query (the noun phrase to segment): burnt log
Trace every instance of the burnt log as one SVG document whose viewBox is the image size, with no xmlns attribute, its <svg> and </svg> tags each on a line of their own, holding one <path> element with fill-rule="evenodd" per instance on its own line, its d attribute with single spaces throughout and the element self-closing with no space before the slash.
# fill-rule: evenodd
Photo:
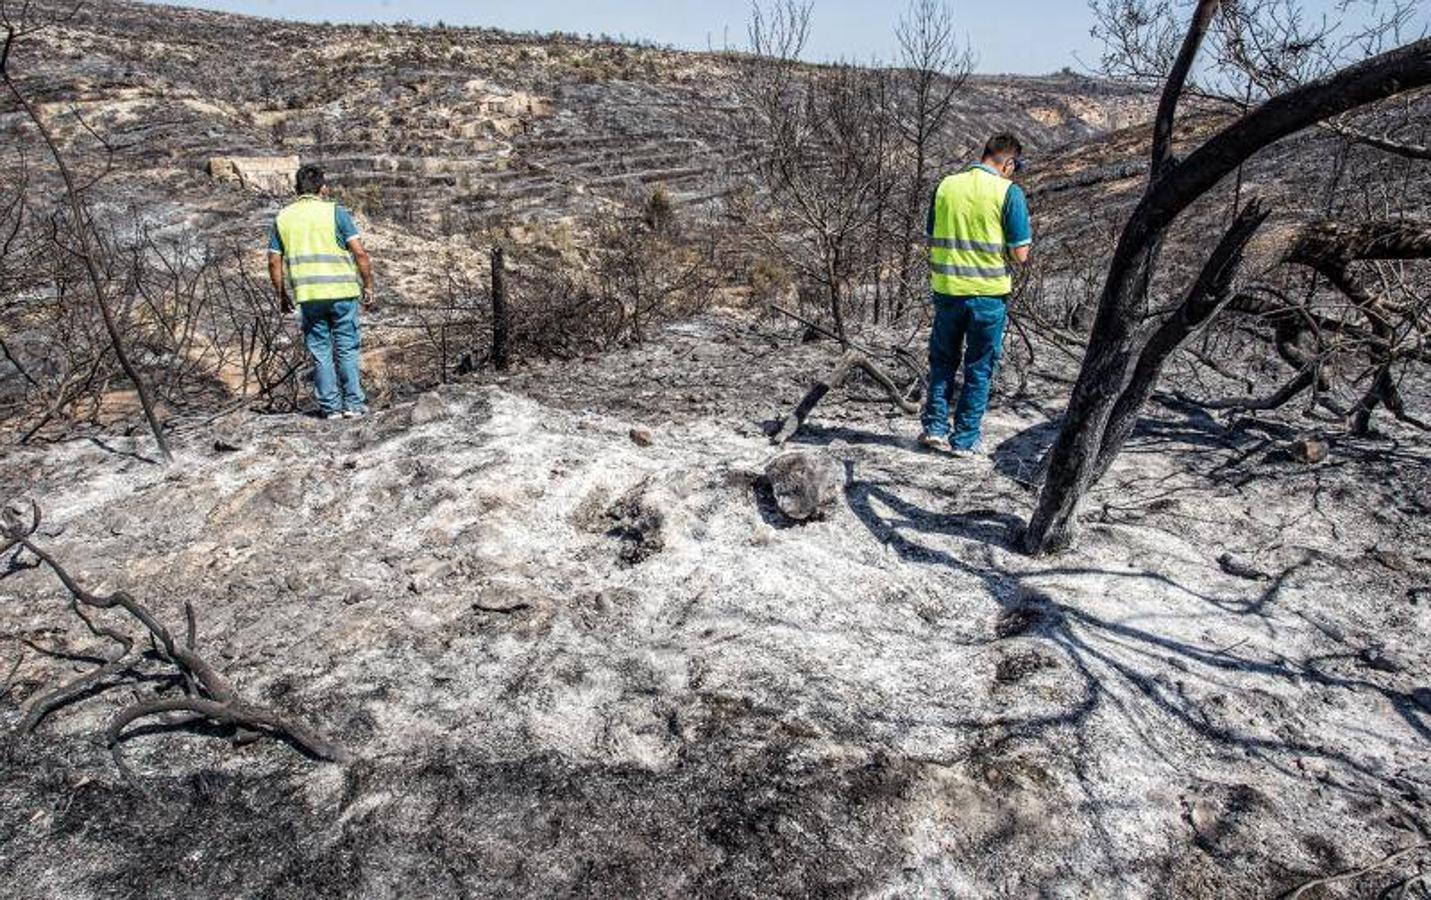
<svg viewBox="0 0 1431 900">
<path fill-rule="evenodd" d="M 859 370 L 864 372 L 882 388 L 890 400 L 906 413 L 915 414 L 919 412 L 919 405 L 906 399 L 892 377 L 876 364 L 862 350 L 850 349 L 843 354 L 829 376 L 813 385 L 772 436 L 772 444 L 782 445 L 790 440 L 803 425 L 810 414 L 829 392 L 843 385 L 854 371 Z"/>
</svg>

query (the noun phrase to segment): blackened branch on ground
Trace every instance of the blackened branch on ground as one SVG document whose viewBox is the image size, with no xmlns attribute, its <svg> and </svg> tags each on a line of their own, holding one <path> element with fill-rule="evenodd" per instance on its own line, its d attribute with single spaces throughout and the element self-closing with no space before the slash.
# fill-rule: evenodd
<svg viewBox="0 0 1431 900">
<path fill-rule="evenodd" d="M 919 412 L 919 405 L 907 399 L 891 377 L 862 351 L 852 348 L 843 354 L 830 376 L 814 384 L 796 407 L 786 418 L 771 439 L 774 444 L 784 444 L 797 433 L 812 411 L 829 392 L 843 385 L 855 370 L 861 370 L 871 377 L 885 392 L 890 401 L 910 415 Z"/>
<path fill-rule="evenodd" d="M 1284 900 L 1295 900 L 1314 888 L 1357 879 L 1388 867 L 1405 858 L 1414 854 L 1431 849 L 1431 841 L 1424 841 L 1392 853 L 1372 865 L 1331 876 L 1310 880 L 1284 895 Z M 1414 882 L 1420 880 L 1424 876 L 1416 875 L 1401 884 L 1408 887 Z"/>
<path fill-rule="evenodd" d="M 139 720 L 169 712 L 187 712 L 193 715 L 178 722 L 165 723 L 171 728 L 207 721 L 235 728 L 237 741 L 265 733 L 286 740 L 311 757 L 339 763 L 351 758 L 348 752 L 303 723 L 242 699 L 231 685 L 208 662 L 194 652 L 197 624 L 191 603 L 185 602 L 185 643 L 179 644 L 151 610 L 122 590 L 103 597 L 89 592 L 50 554 L 31 540 L 41 524 L 42 514 L 38 504 L 32 503 L 28 522 L 15 509 L 7 507 L 0 516 L 0 554 L 18 546 L 30 551 L 52 570 L 71 595 L 70 608 L 92 633 L 113 643 L 113 648 L 100 667 L 32 701 L 17 730 L 22 734 L 31 732 L 51 712 L 90 693 L 104 690 L 105 682 L 130 670 L 137 661 L 132 655 L 135 639 L 118 630 L 98 624 L 89 616 L 92 610 L 121 609 L 145 626 L 156 656 L 176 669 L 187 693 L 186 697 L 143 699 L 121 710 L 107 729 L 107 741 L 120 772 L 131 782 L 134 776 L 119 752 L 126 727 Z"/>
</svg>

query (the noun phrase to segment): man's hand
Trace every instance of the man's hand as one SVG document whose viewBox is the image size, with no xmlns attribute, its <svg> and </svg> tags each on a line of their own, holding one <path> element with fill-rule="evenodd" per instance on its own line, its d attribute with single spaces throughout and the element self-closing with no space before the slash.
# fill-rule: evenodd
<svg viewBox="0 0 1431 900">
<path fill-rule="evenodd" d="M 285 314 L 292 312 L 293 308 L 292 300 L 288 295 L 283 266 L 283 255 L 277 252 L 271 251 L 268 258 L 268 266 L 271 284 L 278 299 L 281 312 Z"/>
</svg>

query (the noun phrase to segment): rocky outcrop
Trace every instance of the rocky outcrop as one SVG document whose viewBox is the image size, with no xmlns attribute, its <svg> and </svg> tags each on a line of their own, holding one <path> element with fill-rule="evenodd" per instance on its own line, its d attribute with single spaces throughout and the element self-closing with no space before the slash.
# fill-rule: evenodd
<svg viewBox="0 0 1431 900">
<path fill-rule="evenodd" d="M 274 157 L 214 157 L 209 159 L 207 169 L 209 176 L 218 181 L 237 182 L 247 189 L 277 195 L 291 194 L 294 189 L 294 180 L 301 161 L 297 156 L 278 156 Z"/>
</svg>

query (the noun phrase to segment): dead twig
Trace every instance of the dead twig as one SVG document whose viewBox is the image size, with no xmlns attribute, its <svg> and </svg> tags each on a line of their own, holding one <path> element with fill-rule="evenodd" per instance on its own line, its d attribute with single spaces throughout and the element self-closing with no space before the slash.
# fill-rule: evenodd
<svg viewBox="0 0 1431 900">
<path fill-rule="evenodd" d="M 773 444 L 784 444 L 796 433 L 820 401 L 833 389 L 842 386 L 853 371 L 857 369 L 865 372 L 883 388 L 891 401 L 907 414 L 919 413 L 919 405 L 905 398 L 893 379 L 858 349 L 849 349 L 840 359 L 830 376 L 814 384 L 792 412 L 787 417 L 771 439 Z"/>
<path fill-rule="evenodd" d="M 1312 888 L 1353 880 L 1383 869 L 1404 858 L 1417 852 L 1431 848 L 1431 841 L 1423 841 L 1392 853 L 1377 862 L 1361 868 L 1308 881 L 1282 896 L 1282 900 L 1296 900 Z"/>
<path fill-rule="evenodd" d="M 484 612 L 499 614 L 510 614 L 528 609 L 532 606 L 528 603 L 520 602 L 507 606 L 485 605 L 479 602 L 474 602 L 472 605 L 473 609 Z"/>
<path fill-rule="evenodd" d="M 14 677 L 23 663 L 25 658 L 23 649 L 19 654 L 15 662 L 11 667 L 4 682 L 0 687 L 0 696 L 7 695 L 14 681 Z"/>
<path fill-rule="evenodd" d="M 115 647 L 102 666 L 32 702 L 18 730 L 27 734 L 50 712 L 82 695 L 129 666 L 135 639 L 114 629 L 96 624 L 87 613 L 92 610 L 122 609 L 145 627 L 155 655 L 176 668 L 189 695 L 177 698 L 140 700 L 120 711 L 105 733 L 117 766 L 126 779 L 133 781 L 133 774 L 119 754 L 126 726 L 138 720 L 169 711 L 188 711 L 195 717 L 178 725 L 201 719 L 235 727 L 241 739 L 259 733 L 281 737 L 317 759 L 339 762 L 347 760 L 350 754 L 306 725 L 267 708 L 244 701 L 222 675 L 194 651 L 198 627 L 191 603 L 186 602 L 184 643 L 179 643 L 150 609 L 122 590 L 103 597 L 89 592 L 47 551 L 32 541 L 43 519 L 39 505 L 32 502 L 29 522 L 9 506 L 0 515 L 0 554 L 18 545 L 31 552 L 54 573 L 71 595 L 70 607 L 92 633 L 115 643 Z"/>
</svg>

